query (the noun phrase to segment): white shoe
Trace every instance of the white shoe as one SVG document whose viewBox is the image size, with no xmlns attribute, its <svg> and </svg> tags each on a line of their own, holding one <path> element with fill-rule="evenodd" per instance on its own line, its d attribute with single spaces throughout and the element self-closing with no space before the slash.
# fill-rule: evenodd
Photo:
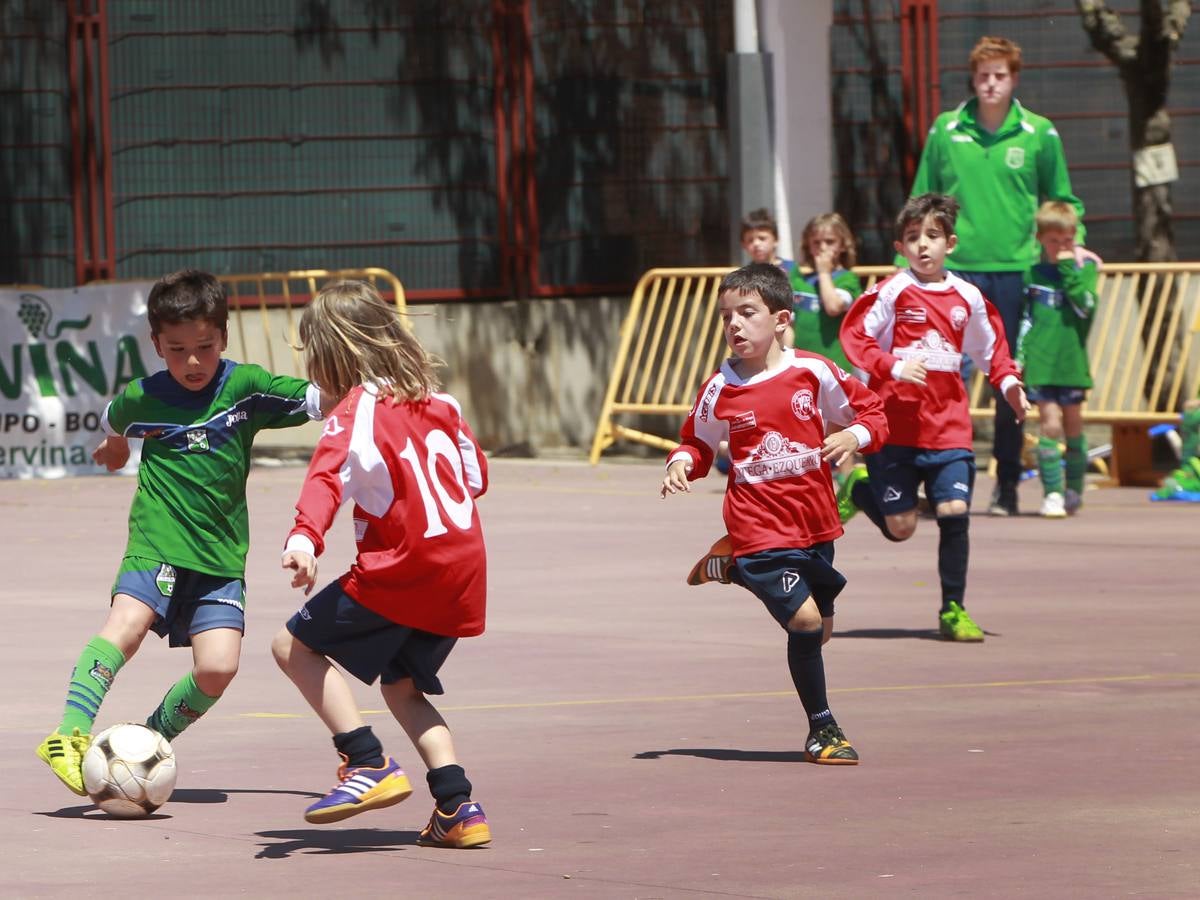
<svg viewBox="0 0 1200 900">
<path fill-rule="evenodd" d="M 1063 493 L 1053 492 L 1045 496 L 1041 507 L 1040 516 L 1047 518 L 1065 518 L 1067 515 Z"/>
<path fill-rule="evenodd" d="M 1065 510 L 1068 515 L 1075 515 L 1082 506 L 1082 496 L 1078 491 L 1068 488 L 1065 493 L 1065 498 L 1064 502 Z"/>
</svg>

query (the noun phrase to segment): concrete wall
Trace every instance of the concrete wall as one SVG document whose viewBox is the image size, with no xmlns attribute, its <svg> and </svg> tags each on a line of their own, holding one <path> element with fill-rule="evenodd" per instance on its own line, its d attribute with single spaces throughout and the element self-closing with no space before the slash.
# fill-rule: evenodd
<svg viewBox="0 0 1200 900">
<path fill-rule="evenodd" d="M 445 388 L 459 399 L 481 445 L 488 451 L 523 453 L 588 449 L 615 357 L 621 323 L 629 305 L 629 297 L 422 304 L 409 307 L 414 330 L 426 348 L 447 363 L 442 373 Z M 265 325 L 259 310 L 244 312 L 244 332 L 231 322 L 230 358 L 258 363 L 288 374 L 302 374 L 297 358 L 287 346 L 288 321 L 283 311 L 268 312 Z M 257 442 L 261 448 L 312 447 L 321 431 L 316 423 L 299 429 L 263 432 Z"/>
</svg>

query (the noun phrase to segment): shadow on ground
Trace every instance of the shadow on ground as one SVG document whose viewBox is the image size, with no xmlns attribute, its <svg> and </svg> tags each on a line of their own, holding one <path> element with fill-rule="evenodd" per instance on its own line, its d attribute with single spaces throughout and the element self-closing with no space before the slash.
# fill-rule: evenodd
<svg viewBox="0 0 1200 900">
<path fill-rule="evenodd" d="M 341 854 L 399 850 L 406 846 L 415 846 L 419 832 L 408 830 L 385 830 L 366 828 L 344 830 L 314 829 L 303 829 L 257 832 L 257 836 L 276 842 L 261 844 L 262 849 L 254 855 L 256 859 L 284 859 L 295 853 Z"/>
<path fill-rule="evenodd" d="M 674 755 L 726 761 L 777 762 L 805 762 L 804 751 L 783 751 L 743 750 L 712 748 L 676 748 L 667 750 L 645 751 L 635 754 L 634 759 L 658 759 L 664 756 Z"/>
</svg>

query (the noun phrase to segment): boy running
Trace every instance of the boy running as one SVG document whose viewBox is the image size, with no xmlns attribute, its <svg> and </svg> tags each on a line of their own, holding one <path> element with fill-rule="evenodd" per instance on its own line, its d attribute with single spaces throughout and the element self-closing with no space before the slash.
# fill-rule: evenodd
<svg viewBox="0 0 1200 900">
<path fill-rule="evenodd" d="M 808 719 L 805 758 L 817 764 L 855 765 L 859 758 L 832 714 L 827 697 L 821 646 L 831 638 L 835 600 L 846 580 L 833 566 L 834 540 L 843 533 L 834 499 L 830 469 L 858 450 L 875 451 L 888 435 L 880 398 L 825 357 L 779 346 L 791 320 L 792 290 L 788 278 L 776 265 L 753 263 L 728 274 L 719 285 L 719 304 L 726 340 L 733 354 L 703 386 L 681 432 L 681 445 L 670 454 L 660 496 L 690 491 L 689 482 L 707 475 L 720 442 L 728 439 L 731 459 L 723 513 L 728 532 L 696 566 L 688 583 L 736 582 L 754 593 L 788 635 L 787 658 L 792 679 Z"/>
<path fill-rule="evenodd" d="M 890 435 L 886 446 L 868 458 L 866 470 L 856 470 L 844 483 L 838 500 L 863 510 L 889 541 L 910 539 L 917 526 L 917 486 L 923 482 L 939 526 L 938 568 L 942 597 L 938 628 L 945 639 L 959 641 L 983 641 L 983 632 L 964 609 L 968 549 L 969 508 L 975 476 L 972 427 L 965 388 L 959 371 L 963 352 L 969 355 L 1023 421 L 1028 405 L 996 310 L 973 285 L 944 270 L 946 254 L 957 244 L 954 230 L 957 204 L 950 196 L 927 194 L 909 199 L 897 217 L 895 249 L 906 257 L 910 266 L 876 285 L 851 307 L 842 324 L 841 339 L 848 358 L 869 376 L 868 383 L 883 399 Z"/>
<path fill-rule="evenodd" d="M 145 723 L 171 741 L 214 705 L 237 672 L 244 626 L 245 564 L 249 535 L 245 487 L 253 440 L 260 429 L 290 427 L 321 416 L 318 389 L 302 379 L 272 375 L 259 367 L 221 359 L 227 340 L 228 305 L 225 290 L 214 276 L 195 270 L 181 270 L 158 280 L 149 294 L 147 310 L 153 344 L 167 369 L 130 383 L 105 409 L 101 425 L 108 435 L 92 454 L 96 462 L 115 472 L 129 461 L 129 438 L 144 438 L 137 488 L 130 510 L 128 543 L 111 592 L 111 607 L 103 628 L 83 648 L 70 678 L 62 720 L 35 752 L 73 793 L 84 796 L 81 765 L 98 711 L 116 676 L 151 630 L 174 646 L 191 646 L 194 668 L 170 688 Z"/>
</svg>

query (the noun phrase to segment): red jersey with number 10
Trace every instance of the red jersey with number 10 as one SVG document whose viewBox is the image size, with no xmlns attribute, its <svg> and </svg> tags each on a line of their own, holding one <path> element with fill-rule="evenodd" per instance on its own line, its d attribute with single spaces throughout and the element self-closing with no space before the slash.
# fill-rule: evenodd
<svg viewBox="0 0 1200 900">
<path fill-rule="evenodd" d="M 297 506 L 297 517 L 285 549 L 321 554 L 325 535 L 342 503 L 352 499 L 357 558 L 341 582 L 344 591 L 362 605 L 395 622 L 445 636 L 464 637 L 484 631 L 486 588 L 486 560 L 482 530 L 474 500 L 487 488 L 487 465 L 454 397 L 437 392 L 424 402 L 397 403 L 377 398 L 373 384 L 352 389 L 327 418 L 325 428 L 315 450 Z"/>
</svg>

